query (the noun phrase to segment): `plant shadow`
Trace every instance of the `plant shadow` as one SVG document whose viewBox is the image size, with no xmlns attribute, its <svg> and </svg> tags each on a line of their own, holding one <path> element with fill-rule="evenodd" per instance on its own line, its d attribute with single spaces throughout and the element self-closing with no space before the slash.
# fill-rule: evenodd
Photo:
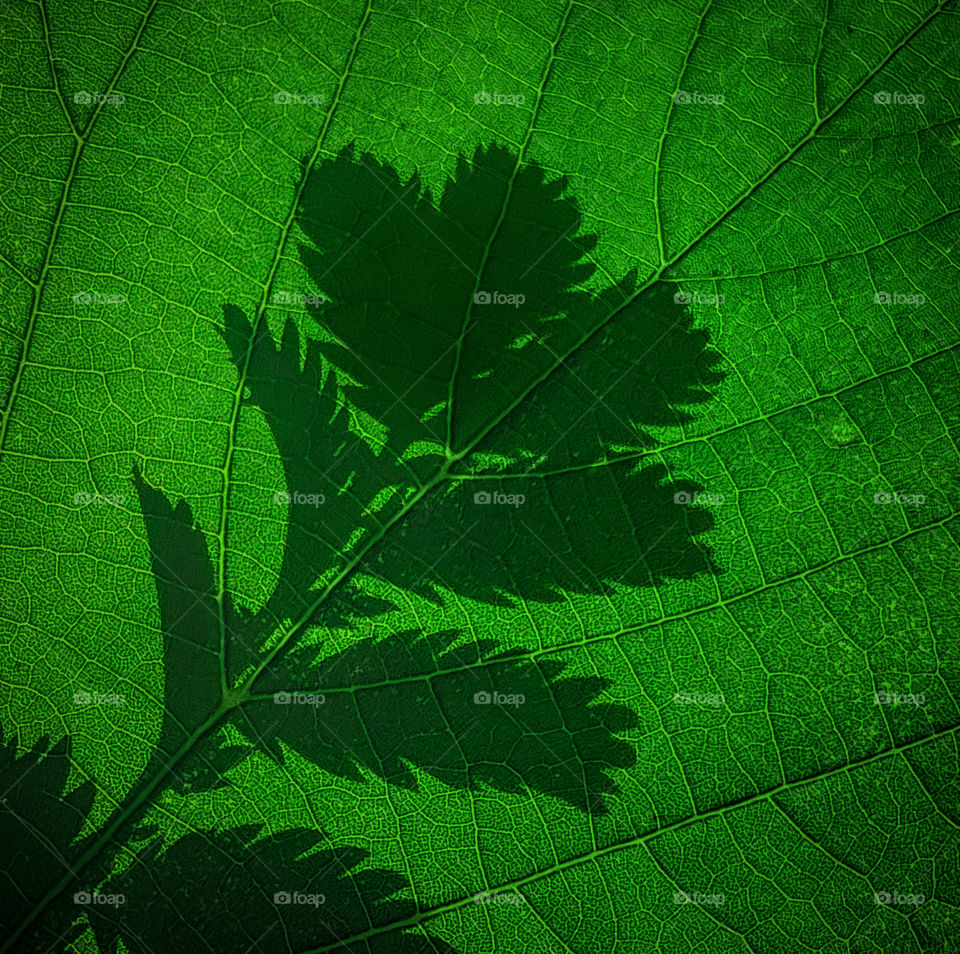
<svg viewBox="0 0 960 954">
<path fill-rule="evenodd" d="M 595 267 L 584 261 L 596 238 L 578 234 L 581 215 L 563 180 L 548 181 L 542 169 L 495 145 L 462 161 L 438 200 L 385 165 L 350 149 L 306 172 L 297 219 L 308 242 L 300 251 L 316 293 L 303 292 L 311 338 L 288 316 L 278 339 L 234 305 L 225 307 L 222 334 L 243 386 L 243 412 L 263 415 L 284 471 L 284 487 L 262 488 L 284 523 L 285 542 L 272 593 L 258 610 L 237 609 L 225 594 L 222 630 L 210 596 L 214 577 L 203 538 L 184 501 L 174 508 L 136 473 L 149 538 L 168 654 L 170 680 L 194 709 L 170 714 L 163 738 L 180 738 L 205 715 L 198 700 L 220 700 L 220 689 L 256 664 L 278 628 L 346 625 L 392 608 L 356 582 L 371 574 L 397 590 L 440 601 L 445 593 L 498 605 L 600 594 L 718 570 L 700 538 L 714 523 L 707 508 L 677 503 L 704 489 L 692 481 L 672 479 L 647 429 L 683 425 L 723 378 L 706 331 L 693 329 L 689 310 L 663 282 L 637 292 L 633 274 L 598 292 L 583 290 Z M 334 775 L 359 780 L 361 767 L 400 786 L 413 786 L 412 765 L 454 787 L 546 792 L 586 812 L 604 813 L 615 773 L 634 763 L 633 747 L 618 737 L 637 722 L 628 709 L 598 701 L 611 686 L 605 679 L 564 677 L 562 664 L 524 652 L 500 653 L 492 639 L 459 644 L 457 634 L 408 632 L 382 640 L 364 639 L 333 655 L 311 648 L 280 657 L 254 687 L 263 700 L 245 708 L 238 723 L 250 741 L 283 760 L 282 742 Z M 190 768 L 199 785 L 216 783 L 218 766 L 246 754 L 209 748 Z M 270 705 L 271 694 L 313 688 L 327 699 L 322 708 Z M 474 704 L 481 690 L 525 697 L 521 707 Z M 342 574 L 334 598 L 320 600 L 316 582 Z M 185 664 L 190 685 L 179 684 Z"/>
<path fill-rule="evenodd" d="M 362 553 L 361 571 L 438 602 L 445 592 L 498 605 L 566 599 L 572 593 L 601 594 L 719 571 L 701 537 L 715 524 L 709 509 L 689 502 L 704 488 L 690 480 L 672 479 L 648 430 L 684 425 L 723 379 L 719 357 L 670 283 L 657 282 L 637 293 L 635 274 L 597 292 L 582 289 L 595 270 L 583 260 L 596 238 L 577 234 L 582 217 L 563 180 L 548 181 L 544 170 L 494 145 L 462 161 L 437 202 L 415 177 L 404 183 L 394 169 L 350 148 L 307 172 L 297 219 L 307 239 L 300 253 L 314 291 L 300 291 L 317 335 L 308 338 L 289 317 L 278 341 L 235 306 L 226 306 L 222 333 L 245 390 L 245 407 L 259 409 L 270 429 L 283 465 L 285 487 L 264 489 L 287 500 L 286 546 L 275 590 L 254 620 L 243 624 L 258 643 L 277 627 L 308 612 L 317 595 L 309 589 L 320 575 Z M 357 588 L 337 605 L 358 617 L 383 610 L 383 605 L 363 606 Z M 430 497 L 404 513 L 411 499 L 430 484 Z"/>
<path fill-rule="evenodd" d="M 397 896 L 410 888 L 406 879 L 394 870 L 362 868 L 370 853 L 355 846 L 320 847 L 323 834 L 295 828 L 261 836 L 259 824 L 191 833 L 167 846 L 152 825 L 125 828 L 110 844 L 111 851 L 90 868 L 82 865 L 84 841 L 77 839 L 94 801 L 94 786 L 87 782 L 65 795 L 71 766 L 71 741 L 66 735 L 54 745 L 45 737 L 18 759 L 14 742 L 0 748 L 0 841 L 5 849 L 0 871 L 0 943 L 5 945 L 66 872 L 74 874 L 76 891 L 59 894 L 9 949 L 34 954 L 63 950 L 80 941 L 89 923 L 101 952 L 114 954 L 121 949 L 142 954 L 179 950 L 274 951 L 281 942 L 290 950 L 356 950 L 345 940 L 370 933 L 363 949 L 384 954 L 454 954 L 453 947 L 421 930 L 375 928 L 402 922 L 417 913 L 413 902 Z M 106 877 L 112 863 L 123 851 L 132 856 L 123 870 Z"/>
<path fill-rule="evenodd" d="M 427 635 L 411 630 L 381 638 L 364 638 L 341 652 L 321 659 L 319 647 L 304 647 L 262 681 L 264 690 L 275 695 L 245 709 L 238 726 L 282 763 L 285 756 L 278 740 L 326 771 L 349 780 L 362 781 L 361 768 L 405 789 L 417 788 L 411 765 L 454 788 L 477 790 L 487 787 L 512 794 L 530 790 L 556 797 L 585 812 L 601 815 L 608 811 L 605 797 L 619 791 L 609 773 L 632 766 L 637 759 L 632 745 L 616 736 L 637 726 L 636 713 L 623 706 L 595 701 L 612 684 L 597 676 L 563 676 L 565 665 L 555 660 L 534 658 L 520 651 L 496 652 L 496 640 L 460 642 L 456 631 Z"/>
</svg>

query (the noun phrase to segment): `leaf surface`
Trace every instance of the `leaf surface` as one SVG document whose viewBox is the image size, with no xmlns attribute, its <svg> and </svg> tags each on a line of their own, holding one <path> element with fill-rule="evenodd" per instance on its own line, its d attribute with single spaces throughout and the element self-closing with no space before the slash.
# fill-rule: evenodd
<svg viewBox="0 0 960 954">
<path fill-rule="evenodd" d="M 120 7 L 49 2 L 5 8 L 4 163 L 0 266 L 6 387 L 0 430 L 4 685 L 3 834 L 13 849 L 4 867 L 3 950 L 145 951 L 205 944 L 210 950 L 867 951 L 949 952 L 958 933 L 957 437 L 957 13 L 954 3 L 848 4 L 754 12 L 732 3 L 685 7 L 613 2 L 481 7 L 433 3 L 208 4 L 189 9 L 157 0 Z M 323 912 L 274 901 L 284 890 L 326 895 Z M 118 908 L 72 901 L 94 890 L 127 896 Z"/>
</svg>

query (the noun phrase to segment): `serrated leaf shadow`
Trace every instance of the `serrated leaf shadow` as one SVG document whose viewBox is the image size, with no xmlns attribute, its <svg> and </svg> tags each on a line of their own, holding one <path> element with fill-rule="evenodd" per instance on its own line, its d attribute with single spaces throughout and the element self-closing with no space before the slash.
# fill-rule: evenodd
<svg viewBox="0 0 960 954">
<path fill-rule="evenodd" d="M 598 293 L 582 290 L 594 267 L 583 260 L 596 238 L 578 234 L 581 215 L 564 184 L 498 146 L 462 161 L 437 203 L 414 179 L 402 184 L 396 171 L 350 149 L 308 171 L 297 220 L 312 244 L 300 252 L 325 302 L 307 307 L 321 336 L 307 339 L 288 318 L 279 341 L 233 306 L 225 307 L 222 334 L 243 386 L 243 410 L 263 414 L 283 466 L 285 486 L 261 491 L 285 522 L 285 542 L 276 584 L 260 610 L 237 609 L 227 593 L 219 620 L 210 596 L 214 572 L 185 502 L 174 509 L 136 474 L 155 570 L 163 629 L 171 649 L 192 654 L 198 694 L 218 699 L 212 685 L 249 671 L 279 627 L 294 630 L 379 614 L 390 605 L 369 596 L 345 570 L 333 600 L 320 599 L 314 584 L 345 565 L 436 601 L 446 592 L 498 604 L 566 599 L 573 593 L 612 594 L 618 585 L 638 586 L 717 570 L 697 538 L 713 524 L 709 511 L 675 504 L 676 495 L 703 489 L 690 481 L 672 480 L 662 461 L 638 465 L 639 454 L 656 446 L 644 428 L 684 424 L 720 380 L 719 357 L 665 284 L 656 283 L 636 297 L 634 274 Z M 249 740 L 283 760 L 281 741 L 332 773 L 358 780 L 361 766 L 399 785 L 412 786 L 411 764 L 454 787 L 546 792 L 588 812 L 604 812 L 614 772 L 634 763 L 632 748 L 616 736 L 636 723 L 626 708 L 595 703 L 610 686 L 604 679 L 563 678 L 560 662 L 499 653 L 490 639 L 453 647 L 457 634 L 406 632 L 381 641 L 366 639 L 336 654 L 303 652 L 274 660 L 254 688 L 260 694 L 316 686 L 331 699 L 323 710 L 253 708 L 237 717 Z M 516 288 L 533 272 L 524 313 L 475 291 L 480 274 L 501 288 Z M 475 706 L 480 679 L 494 680 L 487 690 L 525 697 L 523 712 Z M 601 325 L 602 336 L 557 367 L 554 359 Z M 357 434 L 355 410 L 381 429 L 378 441 Z M 517 506 L 488 505 L 520 487 L 527 492 Z M 483 474 L 481 461 L 493 453 L 502 465 Z M 611 460 L 619 441 L 636 453 Z M 584 383 L 584 376 L 604 383 L 601 396 Z M 358 681 L 369 688 L 362 704 L 354 691 Z M 377 712 L 397 712 L 399 720 L 378 719 Z M 228 755 L 209 750 L 206 764 Z"/>
<path fill-rule="evenodd" d="M 285 486 L 262 491 L 288 498 L 286 545 L 274 593 L 246 629 L 262 638 L 281 624 L 308 615 L 318 595 L 309 588 L 325 571 L 362 555 L 361 571 L 438 602 L 446 592 L 499 605 L 565 599 L 572 593 L 613 594 L 617 586 L 644 586 L 719 570 L 700 537 L 714 525 L 708 509 L 676 504 L 705 489 L 691 480 L 672 480 L 648 428 L 684 425 L 723 379 L 719 356 L 667 283 L 657 282 L 637 295 L 635 274 L 599 292 L 582 290 L 595 268 L 582 260 L 596 239 L 578 234 L 581 215 L 562 180 L 549 181 L 536 164 L 519 165 L 510 151 L 492 146 L 464 160 L 436 204 L 415 178 L 404 184 L 395 170 L 349 148 L 308 172 L 298 220 L 309 243 L 300 250 L 318 301 L 303 297 L 320 336 L 307 339 L 289 318 L 278 342 L 234 305 L 225 307 L 223 336 L 245 388 L 245 407 L 259 409 L 272 433 L 284 470 Z M 526 289 L 523 309 L 492 301 L 474 305 L 478 281 L 506 289 Z M 359 436 L 350 409 L 357 408 L 386 432 L 380 442 Z M 424 503 L 407 510 L 408 501 L 441 470 L 444 477 Z M 602 331 L 558 366 L 557 359 L 601 325 Z M 367 614 L 356 588 L 349 600 L 357 617 Z M 496 501 L 523 496 L 523 502 L 501 507 Z"/>
<path fill-rule="evenodd" d="M 321 834 L 299 827 L 261 836 L 261 825 L 245 825 L 225 831 L 196 831 L 167 846 L 157 837 L 141 849 L 129 869 L 101 887 L 104 894 L 124 895 L 124 904 L 92 907 L 91 924 L 102 952 L 116 954 L 120 939 L 131 954 L 155 954 L 159 951 L 206 949 L 269 954 L 280 947 L 292 951 L 323 948 L 346 951 L 357 949 L 339 942 L 387 923 L 401 921 L 417 913 L 413 902 L 394 897 L 409 886 L 402 875 L 386 869 L 361 868 L 370 852 L 354 846 L 320 848 Z M 453 947 L 428 934 L 403 931 L 372 935 L 363 948 L 373 954 L 455 954 Z"/>
<path fill-rule="evenodd" d="M 16 740 L 11 740 L 0 749 L 0 843 L 3 847 L 3 859 L 0 870 L 0 944 L 14 933 L 27 916 L 66 871 L 71 871 L 79 853 L 75 843 L 93 804 L 95 793 L 93 785 L 87 781 L 65 795 L 71 768 L 71 741 L 66 735 L 54 744 L 45 736 L 38 739 L 30 751 L 17 758 Z M 48 950 L 58 936 L 36 924 L 33 931 L 22 938 L 19 950 Z M 50 914 L 60 920 L 62 938 L 66 943 L 78 934 L 71 926 L 71 910 L 67 898 L 58 898 Z"/>
<path fill-rule="evenodd" d="M 404 920 L 417 912 L 412 901 L 395 897 L 410 886 L 402 875 L 386 869 L 361 868 L 370 852 L 354 846 L 323 847 L 324 834 L 296 828 L 261 835 L 262 825 L 193 832 L 167 846 L 154 825 L 124 826 L 105 854 L 76 881 L 80 891 L 58 895 L 9 949 L 34 954 L 64 950 L 83 936 L 89 922 L 101 952 L 114 954 L 119 950 L 149 954 L 170 950 L 275 951 L 280 943 L 292 951 L 325 947 L 340 951 L 339 939 L 358 936 L 376 926 Z M 46 736 L 19 759 L 13 741 L 0 749 L 0 842 L 4 847 L 0 893 L 0 943 L 5 947 L 26 917 L 58 883 L 65 870 L 73 873 L 86 842 L 76 839 L 93 805 L 94 788 L 87 782 L 65 795 L 70 766 L 71 741 L 66 735 L 52 746 Z M 367 950 L 415 954 L 454 954 L 454 948 L 422 931 L 391 931 L 375 934 Z M 123 870 L 107 879 L 111 860 L 140 840 Z"/>
<path fill-rule="evenodd" d="M 165 710 L 156 748 L 142 778 L 115 814 L 118 846 L 162 784 L 183 793 L 218 788 L 228 767 L 251 749 L 219 746 L 209 730 L 222 718 L 237 679 L 261 661 L 265 644 L 280 628 L 290 650 L 307 625 L 345 623 L 391 608 L 356 581 L 369 573 L 399 591 L 441 601 L 446 593 L 499 605 L 616 593 L 617 586 L 644 586 L 719 570 L 699 538 L 714 524 L 708 511 L 675 502 L 704 488 L 671 477 L 650 429 L 683 425 L 722 379 L 718 355 L 664 282 L 638 289 L 632 273 L 601 291 L 589 291 L 595 237 L 579 234 L 581 215 L 563 180 L 548 181 L 544 169 L 494 145 L 463 160 L 437 200 L 387 166 L 350 149 L 308 171 L 297 220 L 308 242 L 300 251 L 312 283 L 325 299 L 306 308 L 318 335 L 307 340 L 292 319 L 285 322 L 279 342 L 232 305 L 224 309 L 223 337 L 243 388 L 242 412 L 263 414 L 283 465 L 285 486 L 262 489 L 281 506 L 286 540 L 272 595 L 256 610 L 238 607 L 230 593 L 215 593 L 218 577 L 188 502 L 172 503 L 136 469 L 134 476 L 146 528 L 163 632 Z M 252 743 L 283 759 L 280 742 L 340 777 L 358 779 L 362 767 L 396 785 L 413 786 L 412 765 L 454 788 L 546 793 L 586 812 L 603 813 L 617 772 L 636 761 L 632 745 L 616 737 L 637 724 L 630 709 L 596 701 L 611 686 L 602 677 L 566 677 L 562 663 L 518 650 L 500 653 L 491 639 L 461 643 L 458 634 L 406 632 L 325 655 L 311 646 L 276 658 L 234 716 Z M 153 878 L 181 877 L 202 846 L 189 836 L 161 853 L 155 840 L 137 859 Z M 323 712 L 289 705 L 277 725 L 262 727 L 272 679 L 285 690 L 327 689 Z M 286 843 L 264 838 L 256 844 L 279 861 L 299 834 Z M 100 938 L 115 945 L 119 936 L 97 911 Z M 106 852 L 87 872 L 100 884 L 108 871 Z M 317 580 L 334 578 L 337 588 L 318 596 Z M 221 834 L 195 836 L 226 851 Z M 367 916 L 371 902 L 360 890 L 357 910 Z M 235 837 L 248 848 L 255 832 L 243 830 Z M 170 881 L 162 896 L 177 897 L 180 883 Z M 217 910 L 214 903 L 191 916 L 201 920 Z M 246 926 L 236 940 L 258 943 Z M 302 506 L 297 494 L 323 501 Z M 143 937 L 161 928 L 141 923 Z"/>
<path fill-rule="evenodd" d="M 303 647 L 262 681 L 265 690 L 276 694 L 246 707 L 237 725 L 282 763 L 285 754 L 276 739 L 327 771 L 351 781 L 362 781 L 361 768 L 403 788 L 417 788 L 411 765 L 451 787 L 476 790 L 486 787 L 517 794 L 528 789 L 561 799 L 584 812 L 606 814 L 606 796 L 619 791 L 610 773 L 633 765 L 637 759 L 632 745 L 616 736 L 637 726 L 636 714 L 628 707 L 595 701 L 612 683 L 598 676 L 567 676 L 562 661 L 535 659 L 520 651 L 499 652 L 492 638 L 463 642 L 456 631 L 426 635 L 412 630 L 380 638 L 365 638 L 339 653 L 321 658 L 321 647 Z"/>
</svg>

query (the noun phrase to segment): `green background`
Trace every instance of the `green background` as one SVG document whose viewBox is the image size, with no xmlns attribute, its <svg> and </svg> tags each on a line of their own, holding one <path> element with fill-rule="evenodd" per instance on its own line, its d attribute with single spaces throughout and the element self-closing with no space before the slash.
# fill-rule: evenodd
<svg viewBox="0 0 960 954">
<path fill-rule="evenodd" d="M 637 725 L 620 734 L 637 753 L 600 816 L 534 791 L 450 787 L 414 764 L 415 788 L 396 787 L 370 771 L 346 781 L 288 749 L 283 764 L 258 751 L 231 773 L 232 786 L 194 795 L 167 790 L 144 810 L 170 843 L 192 831 L 259 823 L 272 833 L 300 825 L 370 852 L 368 864 L 403 874 L 424 930 L 461 951 L 947 951 L 958 936 L 958 551 L 957 204 L 960 197 L 960 22 L 955 4 L 835 2 L 765 5 L 592 2 L 510 4 L 281 2 L 45 2 L 2 5 L 0 344 L 8 389 L 3 406 L 0 512 L 3 599 L 0 721 L 24 751 L 43 736 L 72 738 L 71 788 L 90 780 L 97 796 L 82 833 L 95 832 L 135 784 L 159 738 L 164 702 L 163 644 L 147 535 L 131 473 L 134 465 L 174 503 L 184 498 L 238 606 L 257 609 L 269 595 L 282 561 L 285 526 L 263 489 L 283 486 L 283 470 L 269 429 L 255 409 L 234 413 L 243 388 L 220 331 L 227 302 L 266 322 L 277 341 L 286 322 L 317 336 L 302 307 L 273 304 L 277 291 L 312 291 L 298 252 L 301 159 L 317 165 L 350 144 L 440 195 L 459 158 L 494 142 L 566 181 L 584 216 L 598 288 L 630 272 L 724 302 L 689 306 L 724 361 L 724 385 L 681 426 L 648 429 L 668 470 L 725 497 L 706 540 L 721 572 L 545 601 L 520 598 L 502 605 L 450 591 L 438 602 L 358 570 L 356 586 L 397 606 L 361 623 L 313 627 L 307 637 L 332 654 L 365 637 L 454 629 L 566 664 L 565 675 L 608 679 L 602 700 L 634 711 Z M 472 900 L 479 890 L 522 891 L 525 904 L 481 907 Z M 123 706 L 77 708 L 74 692 L 123 693 Z M 924 894 L 918 909 L 875 904 L 878 891 Z M 676 692 L 724 694 L 723 706 L 674 704 Z M 922 506 L 875 505 L 875 493 L 923 494 Z M 121 306 L 77 304 L 80 291 L 125 295 Z M 675 891 L 725 896 L 724 905 L 676 904 Z M 925 697 L 920 705 L 874 705 L 882 690 Z M 123 494 L 124 504 L 76 506 L 75 494 Z M 925 96 L 921 106 L 876 103 L 884 90 Z M 674 102 L 681 91 L 724 95 L 721 106 Z M 482 90 L 525 97 L 521 106 L 475 102 Z M 76 103 L 77 92 L 123 94 L 121 103 Z M 925 296 L 921 306 L 876 303 L 882 293 Z M 321 105 L 276 103 L 278 91 L 324 98 Z M 353 431 L 370 436 L 371 423 L 354 416 Z"/>
</svg>

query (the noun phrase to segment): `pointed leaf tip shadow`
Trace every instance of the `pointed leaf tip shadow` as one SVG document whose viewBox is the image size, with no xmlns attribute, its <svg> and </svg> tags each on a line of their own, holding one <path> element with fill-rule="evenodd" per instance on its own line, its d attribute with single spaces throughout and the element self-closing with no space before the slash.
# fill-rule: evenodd
<svg viewBox="0 0 960 954">
<path fill-rule="evenodd" d="M 646 429 L 683 426 L 694 419 L 692 409 L 713 399 L 715 390 L 725 380 L 721 354 L 711 347 L 709 331 L 694 327 L 692 310 L 672 282 L 656 281 L 638 294 L 636 271 L 631 271 L 618 284 L 601 292 L 597 300 L 599 312 L 613 315 L 589 343 L 564 362 L 563 368 L 534 390 L 485 449 L 516 455 L 530 449 L 529 435 L 538 435 L 553 467 L 583 464 L 598 460 L 598 447 L 657 446 Z"/>
<path fill-rule="evenodd" d="M 170 758 L 216 711 L 222 699 L 220 655 L 232 648 L 232 657 L 254 656 L 240 626 L 241 618 L 233 612 L 229 594 L 224 594 L 225 646 L 221 646 L 219 609 L 215 596 L 214 573 L 203 532 L 196 524 L 186 499 L 173 506 L 161 491 L 147 483 L 135 465 L 133 475 L 145 525 L 158 601 L 163 647 L 164 677 L 164 705 L 157 748 L 142 778 L 148 779 L 167 768 Z M 251 747 L 221 746 L 218 737 L 208 734 L 198 741 L 167 778 L 164 785 L 181 794 L 218 790 L 230 784 L 226 774 L 251 752 Z"/>
<path fill-rule="evenodd" d="M 455 647 L 459 634 L 453 631 L 428 635 L 408 630 L 382 639 L 366 638 L 339 653 L 317 660 L 322 648 L 304 646 L 262 683 L 266 692 L 285 693 L 283 705 L 264 700 L 248 706 L 239 725 L 275 757 L 284 759 L 278 740 L 331 773 L 355 781 L 363 780 L 360 767 L 406 789 L 417 788 L 411 765 L 450 786 L 465 789 L 489 787 L 512 794 L 530 789 L 562 799 L 583 811 L 606 814 L 605 796 L 618 792 L 610 773 L 636 763 L 633 745 L 614 736 L 637 726 L 636 713 L 620 705 L 593 703 L 611 684 L 599 677 L 563 677 L 565 664 L 550 659 L 533 662 L 520 650 L 497 654 L 495 640 L 479 640 Z M 301 705 L 288 693 L 294 685 L 316 699 Z"/>
<path fill-rule="evenodd" d="M 358 948 L 342 943 L 345 939 L 370 932 L 372 928 L 402 920 L 416 913 L 413 902 L 392 897 L 408 887 L 405 877 L 386 869 L 359 869 L 370 853 L 354 846 L 318 849 L 319 834 L 305 829 L 292 829 L 260 837 L 261 825 L 248 825 L 225 831 L 193 831 L 165 849 L 159 837 L 140 851 L 135 862 L 104 888 L 102 892 L 125 895 L 122 906 L 91 908 L 91 921 L 102 952 L 116 954 L 120 939 L 131 954 L 195 950 L 199 937 L 210 950 L 269 954 L 280 947 L 293 952 L 325 947 L 346 953 Z M 392 931 L 366 938 L 363 949 L 374 954 L 456 954 L 453 948 L 429 934 Z"/>
<path fill-rule="evenodd" d="M 135 465 L 133 476 L 146 529 L 157 596 L 163 645 L 164 679 L 164 711 L 156 759 L 169 758 L 216 710 L 222 698 L 220 658 L 221 646 L 220 616 L 216 598 L 213 570 L 203 533 L 195 524 L 189 504 L 183 499 L 173 508 L 162 492 L 148 484 Z"/>
</svg>

